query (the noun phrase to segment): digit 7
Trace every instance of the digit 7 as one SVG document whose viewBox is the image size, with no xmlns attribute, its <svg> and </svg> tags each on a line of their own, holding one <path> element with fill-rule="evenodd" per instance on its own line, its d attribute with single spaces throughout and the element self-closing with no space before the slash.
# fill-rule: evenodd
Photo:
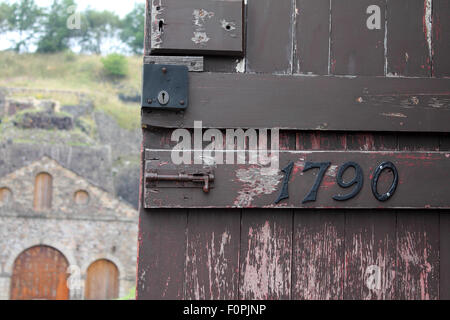
<svg viewBox="0 0 450 320">
<path fill-rule="evenodd" d="M 320 169 L 316 180 L 311 190 L 305 198 L 302 203 L 304 204 L 308 202 L 311 202 L 316 201 L 317 195 L 318 190 L 325 174 L 331 164 L 331 162 L 323 162 L 317 163 L 311 162 L 307 162 L 304 167 L 303 172 L 306 172 L 310 170 L 315 168 L 319 168 Z"/>
</svg>

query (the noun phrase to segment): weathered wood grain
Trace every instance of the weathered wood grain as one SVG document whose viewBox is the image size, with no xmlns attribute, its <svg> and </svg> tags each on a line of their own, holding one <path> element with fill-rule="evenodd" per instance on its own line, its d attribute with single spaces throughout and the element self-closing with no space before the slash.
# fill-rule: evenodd
<svg viewBox="0 0 450 320">
<path fill-rule="evenodd" d="M 364 75 L 377 76 L 384 75 L 385 55 L 384 38 L 385 40 L 385 16 L 386 0 L 332 0 L 331 21 L 332 28 L 331 35 L 331 73 L 339 75 Z M 380 9 L 380 29 L 369 29 L 367 26 L 367 21 L 370 15 L 366 13 L 367 7 L 375 5 Z"/>
<path fill-rule="evenodd" d="M 186 268 L 185 279 L 185 299 L 200 300 L 238 300 L 239 263 L 240 231 L 240 210 L 207 210 L 190 210 L 188 216 Z"/>
<path fill-rule="evenodd" d="M 296 150 L 346 150 L 347 146 L 347 137 L 345 133 L 331 132 L 322 131 L 314 132 L 303 131 L 297 133 L 296 138 Z"/>
<path fill-rule="evenodd" d="M 358 211 L 358 212 L 346 212 L 345 235 L 345 281 L 344 298 L 354 300 L 388 300 L 395 299 L 396 250 L 396 216 L 392 212 L 384 211 Z"/>
<path fill-rule="evenodd" d="M 435 79 L 360 77 L 354 79 L 322 76 L 313 77 L 245 74 L 190 73 L 189 108 L 183 113 L 143 110 L 143 124 L 157 127 L 192 128 L 195 122 L 202 118 L 204 128 L 270 128 L 277 127 L 296 130 L 379 131 L 450 132 L 449 122 L 450 118 L 450 79 Z"/>
<path fill-rule="evenodd" d="M 439 224 L 440 227 L 439 232 L 440 237 L 439 240 L 440 245 L 439 258 L 440 263 L 439 278 L 439 298 L 442 300 L 450 300 L 450 241 L 450 212 L 446 211 L 440 213 Z"/>
<path fill-rule="evenodd" d="M 244 23 L 243 19 L 244 9 L 244 0 L 215 1 L 203 0 L 151 0 L 151 52 L 158 54 L 197 54 L 242 56 L 244 49 Z"/>
<path fill-rule="evenodd" d="M 416 76 L 427 77 L 431 76 L 432 61 L 431 63 L 432 41 L 431 6 L 431 0 L 387 0 L 387 74 L 395 76 Z"/>
<path fill-rule="evenodd" d="M 292 210 L 275 211 L 267 210 L 243 210 L 241 224 L 242 228 L 241 235 L 240 274 L 240 299 L 249 300 L 286 300 L 291 298 L 292 226 L 293 214 Z"/>
<path fill-rule="evenodd" d="M 179 300 L 183 299 L 186 253 L 186 240 L 187 210 L 155 210 L 141 211 L 139 229 L 139 246 L 137 280 L 137 299 L 142 300 Z"/>
<path fill-rule="evenodd" d="M 330 26 L 330 0 L 317 0 L 313 1 L 305 0 L 295 0 L 295 26 L 294 49 L 294 73 L 322 75 L 328 74 L 329 64 L 329 48 Z"/>
<path fill-rule="evenodd" d="M 180 65 L 187 66 L 190 72 L 202 72 L 203 70 L 204 61 L 203 57 L 183 56 L 157 56 L 154 55 L 150 56 L 144 56 L 144 64 L 155 64 L 176 65 Z"/>
<path fill-rule="evenodd" d="M 279 171 L 273 175 L 264 174 L 260 166 L 242 164 L 238 165 L 219 164 L 213 169 L 215 178 L 213 188 L 209 193 L 202 192 L 202 183 L 182 188 L 175 183 L 151 184 L 146 187 L 145 208 L 213 208 L 315 208 L 368 209 L 372 208 L 407 209 L 441 209 L 450 208 L 448 193 L 450 186 L 450 152 L 419 152 L 367 151 L 361 152 L 339 151 L 301 151 L 280 151 L 279 169 L 283 168 L 291 162 L 295 162 L 289 183 L 289 198 L 279 203 L 275 204 L 281 190 L 284 174 Z M 371 186 L 375 169 L 382 163 L 387 161 L 392 162 L 398 170 L 399 180 L 395 193 L 388 201 L 382 202 L 374 197 Z M 335 201 L 333 196 L 349 194 L 355 187 L 343 189 L 336 182 L 337 168 L 350 161 L 358 163 L 362 167 L 364 181 L 360 192 L 352 199 L 345 201 Z M 306 203 L 302 202 L 317 179 L 317 170 L 303 173 L 306 162 L 331 162 L 331 166 L 327 170 L 321 183 L 316 201 Z M 171 162 L 171 152 L 157 151 L 160 163 L 157 170 L 163 174 L 168 174 L 177 168 Z M 385 171 L 378 182 L 378 192 L 383 193 L 388 191 L 392 183 L 392 173 Z M 345 182 L 354 178 L 354 169 L 345 173 Z"/>
<path fill-rule="evenodd" d="M 247 0 L 247 45 L 246 49 L 247 65 L 247 72 L 258 73 L 271 73 L 290 74 L 292 67 L 292 22 L 293 6 L 291 0 L 280 0 L 276 1 L 268 0 Z"/>
<path fill-rule="evenodd" d="M 396 298 L 402 300 L 434 300 L 439 299 L 439 272 L 440 268 L 439 263 L 439 213 L 435 213 L 420 211 L 414 212 L 399 212 L 397 216 L 397 235 L 398 233 L 397 247 Z"/>
<path fill-rule="evenodd" d="M 293 256 L 293 268 L 292 299 L 299 300 L 336 300 L 343 299 L 344 279 L 344 225 L 345 217 L 343 212 L 330 213 L 322 211 L 304 211 L 296 210 L 294 216 L 294 226 L 293 243 L 294 247 Z"/>
<path fill-rule="evenodd" d="M 432 0 L 433 12 L 433 19 L 432 17 L 433 29 L 433 75 L 437 77 L 450 77 L 450 58 L 449 60 L 450 52 L 450 2 L 447 0 Z"/>
</svg>

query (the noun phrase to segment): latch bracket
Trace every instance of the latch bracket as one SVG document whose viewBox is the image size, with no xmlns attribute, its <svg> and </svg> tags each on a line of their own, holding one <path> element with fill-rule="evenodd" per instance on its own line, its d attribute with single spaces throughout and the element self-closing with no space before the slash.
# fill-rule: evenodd
<svg viewBox="0 0 450 320">
<path fill-rule="evenodd" d="M 142 104 L 142 108 L 149 108 L 169 110 L 184 110 L 188 107 L 189 101 L 189 82 L 188 67 L 177 65 L 151 64 L 144 64 L 143 71 L 143 81 Z"/>
</svg>

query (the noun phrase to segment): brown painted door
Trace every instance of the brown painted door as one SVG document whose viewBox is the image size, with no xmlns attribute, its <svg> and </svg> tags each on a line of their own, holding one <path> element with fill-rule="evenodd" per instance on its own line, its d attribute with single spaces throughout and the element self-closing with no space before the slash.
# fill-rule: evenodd
<svg viewBox="0 0 450 320">
<path fill-rule="evenodd" d="M 440 299 L 450 299 L 450 194 L 447 188 L 450 156 L 449 41 L 450 28 L 448 0 L 425 1 L 421 0 L 314 0 L 247 0 L 246 4 L 245 59 L 205 55 L 203 72 L 190 72 L 189 77 L 190 94 L 188 110 L 181 112 L 143 108 L 143 150 L 137 297 L 141 299 Z M 200 189 L 153 184 L 144 178 L 148 171 L 171 167 L 170 158 L 158 158 L 162 149 L 170 153 L 178 142 L 170 141 L 174 130 L 181 128 L 194 131 L 194 121 L 203 121 L 203 129 L 258 128 L 280 127 L 281 170 L 294 158 L 288 198 L 275 204 L 286 174 L 280 171 L 276 180 L 265 180 L 251 166 L 241 165 L 216 166 L 214 187 L 207 195 Z M 399 168 L 399 182 L 396 194 L 384 203 L 372 196 L 371 183 L 378 163 L 392 160 Z M 355 184 L 342 188 L 337 185 L 338 169 L 347 161 L 356 161 L 362 166 L 365 181 L 361 190 L 353 199 L 338 202 L 331 196 L 350 194 Z M 318 190 L 316 202 L 301 203 L 319 175 L 317 169 L 303 173 L 307 161 L 332 162 Z M 379 180 L 378 192 L 386 192 L 393 179 L 387 171 Z M 145 55 L 151 55 L 152 29 L 148 20 L 146 28 Z M 147 0 L 149 10 L 160 7 L 171 11 L 165 0 Z M 346 184 L 354 178 L 356 170 L 350 169 L 343 175 Z M 432 180 L 423 176 L 435 169 L 441 171 Z M 217 36 L 205 30 L 209 37 Z"/>
<path fill-rule="evenodd" d="M 57 250 L 46 246 L 36 246 L 25 251 L 18 256 L 14 264 L 11 286 L 11 300 L 69 300 L 69 290 L 67 286 L 67 273 L 68 263 L 65 257 Z"/>
<path fill-rule="evenodd" d="M 118 269 L 115 264 L 107 260 L 99 260 L 90 265 L 87 271 L 87 274 L 85 290 L 85 299 L 90 300 L 109 300 L 118 298 L 119 280 L 119 274 Z"/>
</svg>

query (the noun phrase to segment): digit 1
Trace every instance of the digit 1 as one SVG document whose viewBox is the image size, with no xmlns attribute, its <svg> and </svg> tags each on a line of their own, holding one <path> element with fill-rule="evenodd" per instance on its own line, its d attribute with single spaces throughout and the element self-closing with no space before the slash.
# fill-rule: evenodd
<svg viewBox="0 0 450 320">
<path fill-rule="evenodd" d="M 323 162 L 319 163 L 307 162 L 304 167 L 303 172 L 306 172 L 314 168 L 318 168 L 320 169 L 316 180 L 314 185 L 311 190 L 305 198 L 302 203 L 304 204 L 304 203 L 316 201 L 317 195 L 318 190 L 325 174 L 327 170 L 331 164 L 331 162 Z"/>
<path fill-rule="evenodd" d="M 339 195 L 333 196 L 333 199 L 337 201 L 345 201 L 353 198 L 362 190 L 364 180 L 362 168 L 361 169 L 360 165 L 354 162 L 348 162 L 341 166 L 336 177 L 336 180 L 339 186 L 343 188 L 349 188 L 354 185 L 357 185 L 352 192 L 346 195 Z M 355 176 L 352 180 L 347 183 L 343 181 L 343 176 L 345 172 L 349 167 L 355 168 Z"/>
<path fill-rule="evenodd" d="M 290 177 L 294 166 L 294 162 L 290 162 L 288 166 L 282 170 L 283 174 L 284 172 L 285 174 L 281 191 L 279 196 L 275 202 L 275 204 L 277 204 L 283 200 L 289 198 L 289 192 L 288 190 Z"/>
<path fill-rule="evenodd" d="M 395 165 L 391 162 L 382 162 L 377 168 L 374 173 L 373 179 L 372 182 L 372 190 L 373 194 L 378 201 L 384 202 L 390 199 L 394 194 L 398 185 L 398 181 L 399 179 L 398 175 L 398 171 Z M 381 174 L 385 169 L 390 169 L 393 173 L 394 174 L 394 178 L 391 186 L 387 193 L 380 195 L 377 190 L 377 186 L 379 178 Z"/>
</svg>

